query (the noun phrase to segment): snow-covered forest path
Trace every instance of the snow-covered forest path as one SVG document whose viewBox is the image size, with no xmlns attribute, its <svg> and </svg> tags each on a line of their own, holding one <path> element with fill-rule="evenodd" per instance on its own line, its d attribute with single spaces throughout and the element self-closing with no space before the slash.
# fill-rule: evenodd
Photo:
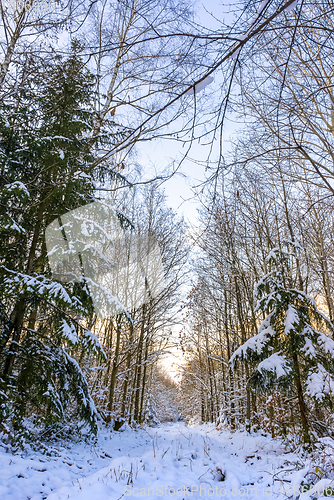
<svg viewBox="0 0 334 500">
<path fill-rule="evenodd" d="M 99 500 L 114 500 L 137 497 L 186 498 L 198 499 L 203 497 L 220 498 L 277 498 L 280 488 L 298 484 L 309 464 L 304 463 L 304 472 L 291 472 L 294 463 L 301 460 L 295 454 L 287 453 L 279 442 L 259 433 L 252 436 L 239 432 L 218 431 L 211 425 L 191 427 L 179 423 L 135 431 L 127 429 L 122 432 L 100 432 L 96 445 L 79 444 L 68 446 L 50 446 L 48 455 L 37 453 L 29 453 L 25 456 L 14 456 L 2 450 L 0 454 L 0 500 Z"/>
</svg>

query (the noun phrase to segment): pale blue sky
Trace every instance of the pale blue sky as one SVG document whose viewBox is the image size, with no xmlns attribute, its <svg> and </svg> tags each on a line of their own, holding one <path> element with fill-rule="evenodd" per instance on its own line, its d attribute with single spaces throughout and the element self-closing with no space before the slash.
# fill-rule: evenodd
<svg viewBox="0 0 334 500">
<path fill-rule="evenodd" d="M 168 204 L 180 214 L 183 214 L 185 218 L 192 224 L 196 224 L 196 219 L 198 203 L 193 197 L 192 186 L 197 185 L 205 179 L 204 167 L 197 164 L 189 160 L 185 160 L 181 167 L 180 172 L 186 176 L 176 175 L 171 179 L 163 184 L 168 198 Z M 152 141 L 145 143 L 138 147 L 139 157 L 139 163 L 143 166 L 145 171 L 150 171 L 154 176 L 154 168 L 158 173 L 174 161 L 177 162 L 181 160 L 186 150 L 186 146 L 182 147 L 182 143 L 169 139 L 162 141 Z M 233 19 L 228 13 L 230 1 L 219 2 L 212 0 L 207 0 L 204 7 L 204 3 L 198 0 L 198 22 L 212 29 L 217 29 L 221 27 L 219 22 L 209 15 L 207 11 L 211 12 L 216 19 L 223 20 Z M 195 158 L 198 160 L 205 161 L 209 152 L 209 147 L 195 141 L 189 154 L 189 158 Z M 224 131 L 224 153 L 226 153 L 229 147 L 229 141 L 232 135 L 235 135 L 238 125 L 231 121 L 227 120 Z M 213 75 L 215 80 L 211 86 L 219 86 L 219 71 Z M 208 92 L 205 88 L 202 92 Z"/>
</svg>

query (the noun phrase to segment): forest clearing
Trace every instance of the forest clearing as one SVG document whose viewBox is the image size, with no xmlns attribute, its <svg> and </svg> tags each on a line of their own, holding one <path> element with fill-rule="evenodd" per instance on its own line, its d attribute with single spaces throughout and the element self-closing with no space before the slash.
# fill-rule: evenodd
<svg viewBox="0 0 334 500">
<path fill-rule="evenodd" d="M 93 445 L 57 443 L 50 447 L 48 454 L 30 453 L 25 458 L 14 456 L 9 467 L 8 454 L 1 452 L 0 459 L 3 481 L 0 487 L 0 495 L 3 500 L 14 498 L 18 500 L 47 498 L 51 500 L 88 500 L 92 498 L 96 500 L 131 498 L 192 498 L 196 500 L 204 497 L 219 498 L 244 498 L 254 499 L 298 497 L 303 500 L 308 500 L 317 494 L 331 496 L 331 480 L 321 478 L 325 455 L 333 453 L 333 441 L 330 445 L 324 440 L 317 467 L 309 458 L 293 451 L 289 452 L 276 440 L 259 432 L 251 435 L 245 432 L 234 432 L 216 430 L 212 424 L 187 427 L 181 422 L 155 428 L 133 430 L 129 429 L 119 432 L 102 431 L 97 442 Z M 305 486 L 311 477 L 315 482 L 311 491 Z"/>
</svg>

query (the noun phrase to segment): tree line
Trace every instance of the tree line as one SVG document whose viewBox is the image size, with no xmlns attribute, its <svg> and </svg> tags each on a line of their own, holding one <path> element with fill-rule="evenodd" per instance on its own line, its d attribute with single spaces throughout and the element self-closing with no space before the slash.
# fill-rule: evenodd
<svg viewBox="0 0 334 500">
<path fill-rule="evenodd" d="M 312 5 L 303 3 L 301 10 L 293 15 L 298 22 L 282 33 L 276 26 L 242 59 L 236 75 L 236 89 L 230 96 L 230 111 L 246 119 L 246 124 L 228 155 L 224 157 L 223 167 L 215 172 L 215 185 L 210 185 L 203 195 L 199 229 L 194 239 L 199 249 L 194 260 L 195 280 L 190 294 L 187 315 L 191 325 L 181 341 L 186 361 L 182 378 L 184 394 L 191 394 L 193 406 L 183 403 L 189 419 L 199 415 L 201 419 L 231 426 L 259 427 L 309 443 L 317 436 L 328 435 L 333 425 L 333 178 L 332 155 L 333 148 L 332 37 L 329 33 L 332 25 L 331 5 L 322 3 Z M 313 23 L 315 12 L 319 17 L 319 23 Z"/>
</svg>

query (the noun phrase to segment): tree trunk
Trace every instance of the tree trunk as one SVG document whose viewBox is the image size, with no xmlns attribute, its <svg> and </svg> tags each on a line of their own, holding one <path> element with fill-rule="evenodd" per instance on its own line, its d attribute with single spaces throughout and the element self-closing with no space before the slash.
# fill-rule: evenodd
<svg viewBox="0 0 334 500">
<path fill-rule="evenodd" d="M 142 423 L 143 419 L 143 414 L 144 398 L 146 386 L 146 382 L 147 364 L 148 356 L 149 342 L 149 338 L 147 337 L 145 344 L 145 349 L 144 364 L 142 380 L 141 398 L 140 405 L 139 416 L 139 420 L 138 418 L 139 423 Z"/>
<path fill-rule="evenodd" d="M 136 365 L 136 377 L 135 384 L 134 389 L 135 387 L 134 408 L 134 421 L 138 423 L 139 411 L 140 394 L 141 374 L 142 355 L 144 336 L 145 327 L 146 307 L 145 303 L 142 307 L 142 314 L 143 314 L 139 339 L 138 346 Z"/>
<path fill-rule="evenodd" d="M 113 408 L 116 379 L 117 372 L 119 367 L 118 363 L 120 346 L 121 334 L 121 314 L 116 320 L 117 324 L 116 329 L 116 340 L 115 353 L 113 358 L 112 367 L 111 377 L 109 391 L 109 396 L 108 411 L 112 411 Z"/>
<path fill-rule="evenodd" d="M 121 410 L 121 417 L 125 418 L 126 403 L 127 399 L 128 383 L 129 385 L 130 375 L 131 357 L 132 353 L 131 349 L 133 340 L 133 322 L 131 322 L 130 325 L 130 330 L 128 347 L 128 351 L 126 359 L 126 374 L 123 387 L 122 403 Z"/>
<path fill-rule="evenodd" d="M 295 351 L 292 356 L 294 369 L 294 380 L 297 392 L 298 398 L 298 402 L 300 414 L 301 422 L 303 430 L 303 439 L 305 444 L 310 443 L 309 424 L 307 418 L 307 411 L 303 395 L 300 375 L 300 371 L 298 357 Z"/>
</svg>

